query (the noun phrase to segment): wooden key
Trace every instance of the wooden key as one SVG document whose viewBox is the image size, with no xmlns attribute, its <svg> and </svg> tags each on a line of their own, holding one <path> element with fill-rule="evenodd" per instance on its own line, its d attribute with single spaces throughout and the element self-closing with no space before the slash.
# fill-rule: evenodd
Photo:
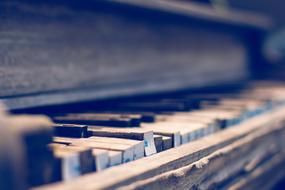
<svg viewBox="0 0 285 190">
<path fill-rule="evenodd" d="M 62 181 L 62 180 L 66 181 L 71 180 L 81 175 L 81 171 L 80 160 L 78 152 L 74 151 L 65 151 L 57 149 L 56 150 L 55 148 L 54 153 L 56 160 L 55 173 L 58 177 L 57 176 L 58 180 Z"/>
<path fill-rule="evenodd" d="M 48 148 L 53 149 L 51 150 L 58 148 L 59 149 L 60 148 L 64 148 L 68 146 L 66 144 L 56 143 L 49 143 L 48 146 Z"/>
<path fill-rule="evenodd" d="M 178 131 L 180 134 L 180 140 L 181 144 L 184 144 L 190 141 L 190 138 L 189 138 L 192 133 L 197 133 L 197 131 L 199 132 L 199 136 L 196 138 L 198 138 L 202 137 L 206 135 L 208 131 L 208 126 L 209 125 L 195 122 L 190 122 L 186 121 L 186 122 L 181 121 L 177 122 L 171 121 L 172 122 L 165 121 L 161 121 L 163 122 L 158 122 L 154 123 L 151 125 L 142 125 L 142 127 L 149 127 L 153 129 L 155 133 L 161 132 L 159 133 L 166 132 L 174 132 Z M 165 135 L 168 136 L 170 135 Z"/>
<path fill-rule="evenodd" d="M 89 173 L 93 171 L 95 171 L 95 166 L 94 159 L 92 153 L 92 149 L 84 147 L 78 146 L 65 146 L 64 149 L 76 152 L 78 152 L 80 160 L 81 174 L 84 174 Z"/>
<path fill-rule="evenodd" d="M 109 162 L 109 167 L 119 165 L 123 162 L 123 156 L 121 151 L 118 151 L 108 150 Z"/>
<path fill-rule="evenodd" d="M 109 151 L 100 149 L 92 148 L 92 154 L 94 158 L 95 166 L 95 171 L 101 171 L 105 169 L 110 166 L 109 159 Z"/>
<path fill-rule="evenodd" d="M 88 137 L 97 142 L 113 143 L 118 144 L 125 144 L 130 145 L 134 147 L 134 160 L 144 157 L 144 143 L 145 142 L 136 140 L 128 139 L 119 138 L 103 137 L 97 136 Z"/>
<path fill-rule="evenodd" d="M 159 135 L 167 136 L 171 137 L 173 145 L 171 146 L 175 147 L 179 146 L 181 143 L 181 139 L 186 139 L 188 134 L 183 130 L 179 130 L 171 128 L 168 128 L 164 126 L 158 125 L 156 124 L 158 123 L 149 123 L 151 124 L 146 123 L 142 123 L 141 128 L 149 130 L 153 130 L 154 134 Z"/>
<path fill-rule="evenodd" d="M 118 128 L 108 127 L 92 126 L 88 126 L 88 129 L 90 136 L 97 136 L 108 137 L 121 138 L 137 140 L 144 141 L 144 151 L 146 156 L 149 156 L 156 153 L 155 143 L 154 142 L 153 133 L 151 130 L 147 130 L 140 128 Z"/>
<path fill-rule="evenodd" d="M 89 173 L 95 171 L 95 161 L 92 154 L 92 150 L 88 148 L 84 147 L 75 146 L 55 145 L 55 143 L 50 145 L 50 148 L 53 150 L 54 154 L 58 161 L 58 164 L 56 168 L 58 173 L 60 174 L 60 180 L 71 180 L 83 174 Z"/>
<path fill-rule="evenodd" d="M 219 130 L 219 124 L 215 119 L 202 117 L 197 115 L 193 115 L 189 114 L 192 112 L 176 112 L 171 115 L 167 115 L 163 114 L 158 115 L 157 118 L 158 121 L 173 122 L 173 123 L 178 122 L 189 123 L 193 124 L 195 123 L 200 124 L 204 124 L 206 127 L 206 132 L 207 134 L 211 134 L 218 130 Z"/>
<path fill-rule="evenodd" d="M 94 142 L 76 142 L 72 143 L 72 144 L 80 146 L 84 146 L 92 148 L 96 148 L 100 149 L 116 151 L 121 151 L 122 153 L 122 162 L 125 163 L 129 162 L 133 160 L 134 160 L 134 149 L 133 147 L 129 145 L 117 144 L 106 143 L 93 141 Z"/>
<path fill-rule="evenodd" d="M 125 163 L 133 160 L 134 158 L 134 147 L 130 145 L 122 144 L 107 143 L 101 142 L 97 142 L 89 138 L 79 138 L 81 139 L 70 138 L 54 137 L 54 141 L 57 142 L 62 141 L 71 143 L 71 145 L 73 145 L 91 148 L 95 148 L 99 149 L 108 150 L 121 151 L 123 155 L 123 163 Z"/>
<path fill-rule="evenodd" d="M 94 149 L 96 148 L 92 149 L 92 155 L 94 160 L 93 166 L 94 164 L 93 169 L 95 171 L 100 171 L 108 167 L 109 165 L 109 160 L 108 151 L 100 149 Z M 77 146 L 72 146 L 74 145 L 68 146 L 64 144 L 54 143 L 50 143 L 48 146 L 52 149 L 54 150 L 55 149 L 63 150 L 68 149 L 75 149 L 79 147 Z"/>
<path fill-rule="evenodd" d="M 220 128 L 222 128 L 222 129 L 238 123 L 241 117 L 240 112 L 236 111 L 231 111 L 231 112 L 223 110 L 209 109 L 211 110 L 201 110 L 193 111 L 188 114 L 193 115 L 194 115 L 207 118 L 214 119 L 219 123 Z"/>
</svg>

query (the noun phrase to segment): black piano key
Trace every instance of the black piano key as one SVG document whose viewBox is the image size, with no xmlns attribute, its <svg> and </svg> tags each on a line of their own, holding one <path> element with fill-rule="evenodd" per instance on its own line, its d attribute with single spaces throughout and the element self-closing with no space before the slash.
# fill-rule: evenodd
<svg viewBox="0 0 285 190">
<path fill-rule="evenodd" d="M 102 120 L 107 119 L 105 120 L 112 119 L 129 119 L 132 124 L 133 125 L 138 126 L 141 121 L 142 115 L 133 113 L 121 113 L 107 112 L 103 113 L 99 112 L 100 113 L 96 112 L 89 111 L 89 112 L 73 114 L 72 113 L 66 114 L 69 116 L 78 117 L 82 117 L 91 118 L 95 120 L 96 118 Z"/>
<path fill-rule="evenodd" d="M 131 102 L 121 103 L 115 106 L 118 108 L 122 110 L 135 111 L 155 112 L 174 111 L 183 111 L 188 110 L 183 103 L 177 102 L 170 102 L 152 101 L 139 101 L 135 102 Z"/>
<path fill-rule="evenodd" d="M 150 123 L 155 122 L 155 114 L 153 113 L 143 113 L 142 116 L 142 122 Z"/>
<path fill-rule="evenodd" d="M 54 132 L 55 136 L 70 137 L 79 138 L 83 138 L 88 136 L 87 127 L 86 125 L 82 125 L 68 124 L 55 124 L 57 125 L 53 125 L 54 129 Z"/>
<path fill-rule="evenodd" d="M 169 149 L 174 147 L 173 146 L 172 138 L 168 136 L 162 136 L 162 141 L 163 145 L 162 143 L 162 150 L 164 151 Z"/>
<path fill-rule="evenodd" d="M 69 123 L 83 125 L 97 125 L 115 127 L 136 127 L 140 125 L 140 119 L 134 118 L 111 117 L 103 117 L 85 114 L 71 114 L 73 115 L 61 116 L 57 116 L 52 118 L 53 120 L 54 121 L 58 123 Z"/>
</svg>

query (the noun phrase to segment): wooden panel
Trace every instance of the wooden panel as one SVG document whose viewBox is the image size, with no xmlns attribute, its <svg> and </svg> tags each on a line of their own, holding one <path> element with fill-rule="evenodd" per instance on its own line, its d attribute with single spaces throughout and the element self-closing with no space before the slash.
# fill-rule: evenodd
<svg viewBox="0 0 285 190">
<path fill-rule="evenodd" d="M 250 75 L 247 65 L 251 53 L 248 47 L 253 36 L 258 37 L 264 29 L 269 26 L 268 20 L 253 15 L 233 13 L 219 13 L 205 7 L 162 1 L 149 1 L 144 3 L 138 0 L 130 1 L 126 0 L 120 1 L 81 1 L 77 0 L 69 1 L 58 0 L 42 1 L 27 1 L 14 0 L 0 2 L 0 10 L 6 10 L 0 13 L 0 64 L 0 86 L 1 90 L 0 96 L 4 103 L 11 109 L 103 98 L 114 96 L 163 91 L 190 87 L 194 87 L 236 82 L 245 79 Z"/>
</svg>

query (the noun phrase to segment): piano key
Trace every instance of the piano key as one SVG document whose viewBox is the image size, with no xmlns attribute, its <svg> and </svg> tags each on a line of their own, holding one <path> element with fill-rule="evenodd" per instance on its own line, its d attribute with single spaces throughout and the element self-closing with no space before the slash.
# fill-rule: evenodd
<svg viewBox="0 0 285 190">
<path fill-rule="evenodd" d="M 55 124 L 57 125 L 53 125 L 54 131 L 55 136 L 69 137 L 80 138 L 87 137 L 88 135 L 87 130 L 87 126 L 85 125 L 66 124 L 65 124 Z"/>
<path fill-rule="evenodd" d="M 122 119 L 126 119 L 130 120 L 131 127 L 132 126 L 139 126 L 140 123 L 143 117 L 144 116 L 140 114 L 130 113 L 95 113 L 90 111 L 86 113 L 82 113 L 72 114 L 70 113 L 66 116 L 79 117 L 83 117 L 95 119 L 97 118 L 103 120 L 118 119 L 118 120 Z"/>
<path fill-rule="evenodd" d="M 91 139 L 97 142 L 113 143 L 120 144 L 125 144 L 129 145 L 134 146 L 134 160 L 144 157 L 144 142 L 142 141 L 127 139 L 119 138 L 101 137 L 95 136 L 91 136 L 93 137 L 88 137 Z"/>
<path fill-rule="evenodd" d="M 150 112 L 146 113 L 147 112 L 143 112 L 142 114 L 141 112 L 142 116 L 141 121 L 144 122 L 150 123 L 155 122 L 155 114 Z"/>
<path fill-rule="evenodd" d="M 180 109 L 180 111 L 184 111 L 198 108 L 197 105 L 197 101 L 195 100 L 187 99 L 183 98 L 179 98 L 167 97 L 168 98 L 163 98 L 157 101 L 158 102 L 162 103 L 163 104 L 171 104 L 184 105 L 180 107 L 183 107 L 183 110 Z M 163 110 L 166 111 L 170 111 L 168 110 Z"/>
<path fill-rule="evenodd" d="M 194 115 L 208 118 L 215 119 L 218 123 L 219 121 L 219 125 L 222 129 L 236 124 L 239 123 L 239 122 L 241 118 L 240 112 L 236 111 L 229 111 L 214 109 L 209 109 L 205 110 L 199 110 L 190 112 L 191 115 Z"/>
<path fill-rule="evenodd" d="M 190 101 L 196 102 L 196 109 L 199 108 L 201 108 L 201 102 L 204 101 L 209 101 L 213 103 L 217 102 L 220 98 L 227 96 L 231 96 L 232 98 L 232 94 L 220 94 L 214 93 L 216 94 L 208 94 L 210 93 L 203 94 L 199 93 L 201 94 L 188 94 L 183 96 L 183 98 L 188 99 Z"/>
<path fill-rule="evenodd" d="M 155 145 L 157 152 L 158 153 L 162 151 L 163 149 L 162 150 L 163 146 L 163 141 L 162 140 L 163 136 L 161 135 L 154 135 L 154 139 Z"/>
<path fill-rule="evenodd" d="M 155 124 L 157 123 L 150 124 L 144 123 L 146 124 L 142 124 L 141 128 L 149 130 L 153 130 L 154 134 L 159 135 L 167 136 L 171 137 L 172 141 L 172 146 L 175 147 L 180 146 L 181 144 L 181 139 L 183 139 L 187 138 L 188 133 L 183 130 L 180 130 L 168 128 L 164 126 L 160 126 Z"/>
<path fill-rule="evenodd" d="M 255 107 L 250 107 L 246 105 L 218 105 L 214 106 L 205 106 L 203 107 L 209 110 L 215 109 L 229 111 L 235 111 L 240 113 L 240 120 L 248 119 L 249 118 L 255 116 L 263 111 L 263 106 Z"/>
<path fill-rule="evenodd" d="M 91 148 L 95 148 L 99 149 L 108 150 L 121 151 L 123 156 L 123 163 L 129 162 L 133 160 L 134 158 L 134 147 L 130 145 L 123 144 L 107 143 L 101 142 L 97 142 L 89 138 L 82 138 L 78 139 L 72 138 L 54 137 L 54 141 L 57 142 L 68 142 L 72 144 L 70 145 L 73 145 Z"/>
<path fill-rule="evenodd" d="M 52 149 L 60 148 L 64 148 L 68 146 L 65 144 L 64 144 L 53 142 L 54 143 L 50 143 L 48 144 L 48 148 L 54 150 Z"/>
<path fill-rule="evenodd" d="M 95 171 L 95 162 L 92 153 L 92 149 L 84 147 L 78 146 L 68 146 L 64 147 L 64 150 L 68 150 L 73 151 L 78 153 L 80 161 L 80 168 L 81 174 L 84 174 L 89 173 L 93 171 Z"/>
<path fill-rule="evenodd" d="M 57 149 L 55 149 L 54 152 L 56 159 L 57 159 L 56 172 L 59 176 L 59 180 L 63 180 L 66 181 L 71 180 L 81 175 L 81 171 L 80 160 L 78 153 L 75 151 L 65 151 Z"/>
<path fill-rule="evenodd" d="M 161 121 L 163 122 L 158 122 L 151 124 L 145 124 L 147 125 L 142 124 L 142 127 L 145 127 L 153 129 L 154 133 L 159 133 L 160 131 L 161 135 L 163 131 L 164 133 L 169 132 L 173 132 L 178 131 L 180 134 L 180 143 L 183 144 L 189 142 L 189 137 L 191 133 L 195 133 L 197 131 L 201 132 L 200 137 L 205 136 L 209 125 L 195 122 L 186 122 L 180 121 L 176 122 L 172 121 L 171 122 L 165 121 Z M 170 135 L 165 135 L 168 136 Z"/>
<path fill-rule="evenodd" d="M 124 110 L 128 110 L 128 111 L 132 110 L 137 111 L 158 112 L 165 111 L 183 111 L 188 110 L 183 103 L 175 102 L 161 102 L 156 100 L 154 101 L 145 100 L 147 101 L 140 100 L 142 101 L 139 101 L 127 102 L 116 105 L 119 109 Z"/>
<path fill-rule="evenodd" d="M 191 115 L 191 112 L 175 112 L 174 114 L 168 115 L 163 114 L 157 115 L 157 121 L 162 121 L 171 122 L 176 123 L 174 122 L 190 123 L 194 123 L 207 125 L 204 127 L 207 127 L 207 134 L 210 134 L 218 130 L 219 130 L 219 123 L 214 119 L 201 116 L 197 115 Z"/>
<path fill-rule="evenodd" d="M 109 165 L 109 160 L 108 151 L 100 149 L 97 149 L 93 148 L 92 150 L 91 148 L 93 160 L 94 160 L 92 164 L 95 165 L 92 167 L 94 171 L 100 171 L 107 168 Z M 50 143 L 48 146 L 52 149 L 57 149 L 61 150 L 78 148 L 78 146 L 72 146 L 74 145 L 68 146 L 64 144 L 54 143 Z M 71 144 L 70 142 L 69 144 Z M 89 161 L 90 163 L 90 160 Z"/>
<path fill-rule="evenodd" d="M 109 167 L 119 165 L 123 163 L 123 156 L 121 151 L 118 151 L 108 150 L 109 162 Z"/>
<path fill-rule="evenodd" d="M 157 152 L 155 146 L 153 135 L 153 133 L 151 130 L 147 130 L 140 128 L 116 128 L 108 127 L 92 126 L 88 126 L 88 129 L 90 136 L 95 136 L 110 137 L 121 138 L 137 140 L 144 141 L 144 146 L 145 156 L 149 156 L 156 153 Z"/>
<path fill-rule="evenodd" d="M 130 145 L 115 144 L 99 142 L 90 142 L 92 143 L 86 142 L 75 142 L 71 144 L 74 144 L 80 146 L 84 146 L 92 148 L 95 148 L 114 151 L 120 151 L 122 155 L 122 163 L 126 163 L 134 160 L 134 151 L 133 147 L 129 146 Z"/>
<path fill-rule="evenodd" d="M 89 173 L 95 171 L 95 162 L 94 158 L 92 154 L 92 150 L 88 148 L 84 147 L 74 146 L 57 145 L 54 142 L 50 147 L 52 148 L 58 163 L 56 168 L 58 173 L 60 174 L 59 177 L 60 180 L 71 180 L 83 174 Z"/>
<path fill-rule="evenodd" d="M 133 111 L 131 112 L 123 110 L 117 110 L 116 112 L 112 111 L 109 111 L 101 113 L 102 112 L 95 113 L 91 111 L 88 112 L 90 113 L 84 113 L 87 114 L 95 114 L 99 116 L 106 116 L 104 115 L 115 116 L 121 118 L 130 118 L 134 120 L 138 120 L 140 122 L 154 122 L 154 120 L 155 114 L 151 112 L 141 112 Z"/>
<path fill-rule="evenodd" d="M 105 169 L 110 166 L 109 159 L 109 151 L 100 149 L 92 148 L 92 154 L 94 158 L 95 166 L 95 171 L 101 171 Z"/>
<path fill-rule="evenodd" d="M 168 149 L 173 148 L 173 145 L 171 137 L 166 136 L 162 136 L 163 146 L 162 144 L 162 149 L 163 151 Z"/>
<path fill-rule="evenodd" d="M 53 117 L 53 121 L 59 123 L 70 123 L 82 125 L 98 125 L 116 127 L 135 127 L 139 126 L 140 122 L 139 120 L 135 119 L 128 118 L 110 117 L 112 118 L 106 117 L 99 117 L 90 115 L 82 114 L 76 114 L 78 115 L 73 114 L 75 115 L 59 116 Z"/>
</svg>

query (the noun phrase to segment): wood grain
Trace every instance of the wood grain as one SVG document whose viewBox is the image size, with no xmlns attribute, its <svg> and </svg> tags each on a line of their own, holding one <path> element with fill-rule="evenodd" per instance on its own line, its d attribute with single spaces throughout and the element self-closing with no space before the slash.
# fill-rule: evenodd
<svg viewBox="0 0 285 190">
<path fill-rule="evenodd" d="M 192 88 L 220 84 L 238 82 L 246 79 L 249 75 L 247 61 L 251 53 L 249 48 L 248 33 L 252 37 L 261 35 L 268 26 L 267 21 L 251 15 L 245 19 L 243 14 L 230 14 L 212 13 L 213 10 L 204 9 L 193 5 L 183 6 L 177 2 L 153 1 L 146 3 L 138 0 L 134 1 L 62 1 L 49 1 L 25 2 L 18 0 L 0 2 L 0 9 L 5 11 L 1 12 L 0 23 L 0 60 L 1 64 L 0 69 L 1 89 L 0 96 L 10 109 L 22 108 L 95 99 L 134 94 L 166 91 L 188 87 Z"/>
</svg>

